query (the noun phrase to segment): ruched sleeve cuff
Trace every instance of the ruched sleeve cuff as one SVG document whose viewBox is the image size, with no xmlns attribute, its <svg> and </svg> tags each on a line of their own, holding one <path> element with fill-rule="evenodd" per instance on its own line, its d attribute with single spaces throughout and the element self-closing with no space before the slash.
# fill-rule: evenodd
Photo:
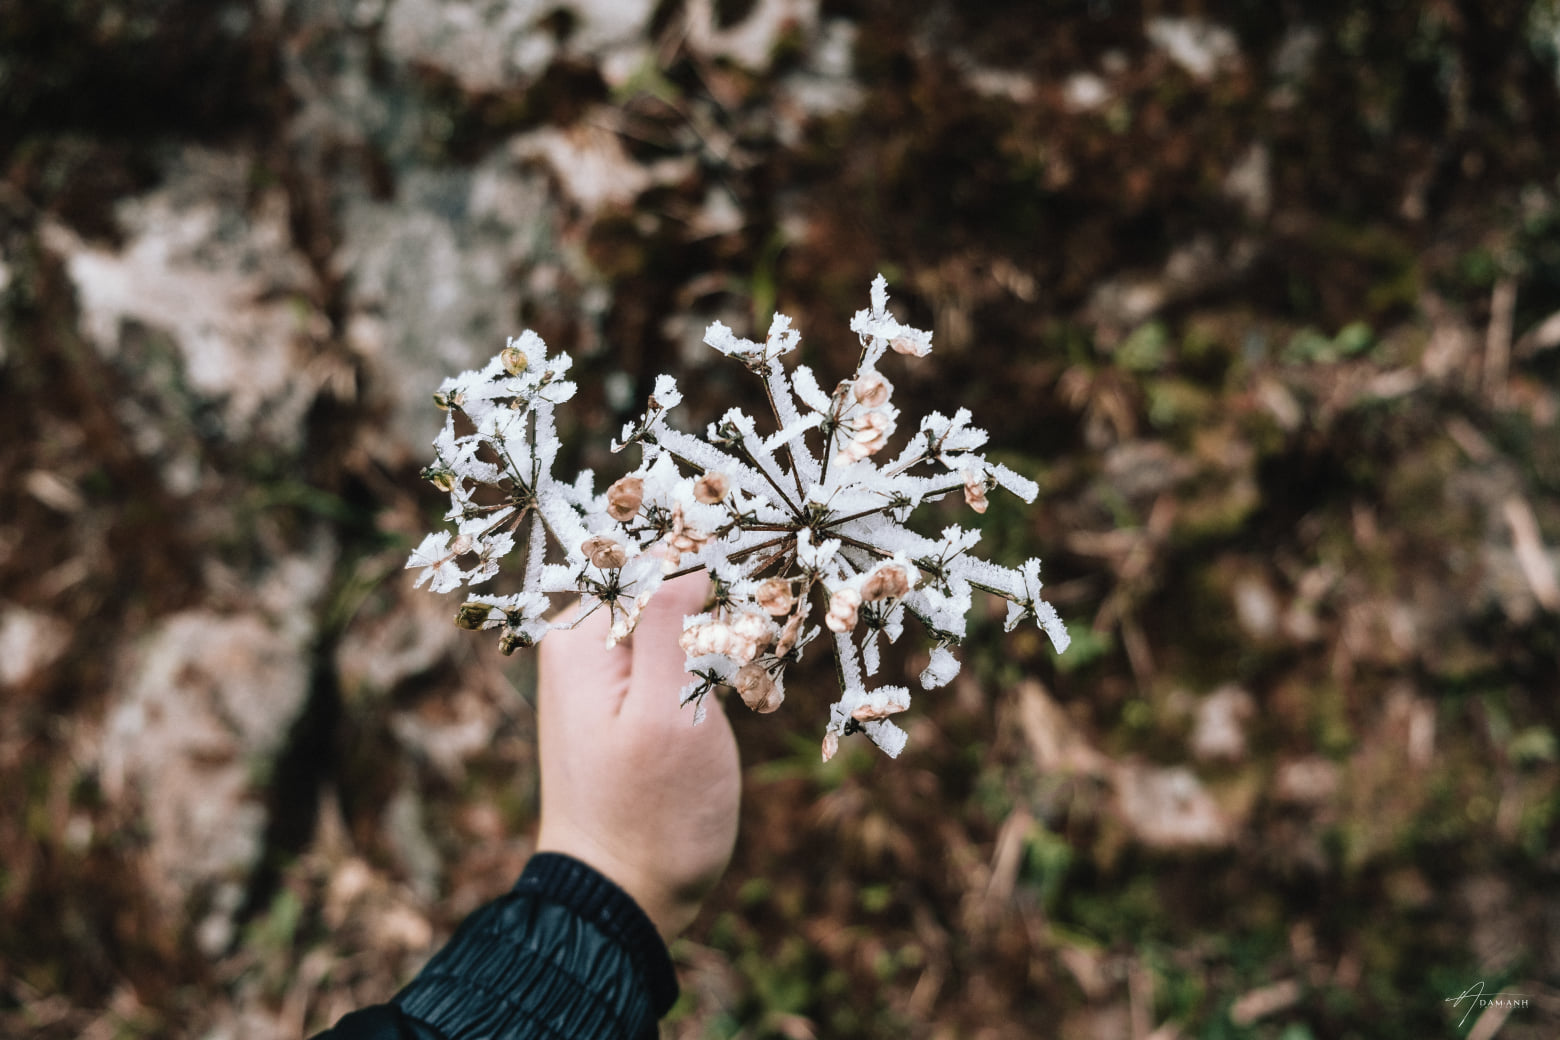
<svg viewBox="0 0 1560 1040">
<path fill-rule="evenodd" d="M 535 855 L 510 893 L 472 913 L 447 944 L 394 1000 L 406 1014 L 429 1024 L 453 1040 L 535 1037 L 584 1038 L 655 1037 L 657 1022 L 677 999 L 678 987 L 668 950 L 649 918 L 623 889 L 583 862 L 559 853 Z"/>
<path fill-rule="evenodd" d="M 665 1015 L 677 998 L 679 991 L 674 967 L 666 946 L 654 924 L 644 911 L 623 889 L 590 866 L 568 855 L 557 853 L 538 853 L 531 858 L 512 891 L 565 906 L 587 921 L 595 924 L 607 936 L 625 949 L 638 967 L 649 988 L 654 1014 L 657 1019 Z"/>
</svg>

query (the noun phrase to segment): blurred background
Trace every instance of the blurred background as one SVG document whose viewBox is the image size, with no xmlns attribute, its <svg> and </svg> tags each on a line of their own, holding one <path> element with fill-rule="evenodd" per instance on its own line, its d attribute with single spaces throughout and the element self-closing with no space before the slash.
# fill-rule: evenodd
<svg viewBox="0 0 1560 1040">
<path fill-rule="evenodd" d="M 1529 1038 L 1560 1036 L 1560 11 L 1555 0 L 1186 3 L 809 0 L 0 0 L 0 986 L 0 1034 L 17 1038 L 294 1038 L 394 992 L 468 911 L 507 888 L 528 857 L 536 808 L 532 659 L 452 626 L 453 601 L 412 589 L 404 558 L 445 507 L 418 475 L 440 418 L 429 393 L 528 326 L 576 359 L 581 388 L 566 429 L 568 464 L 622 471 L 604 445 L 664 370 L 686 389 L 685 429 L 754 398 L 758 386 L 698 342 L 712 319 L 755 335 L 776 308 L 797 319 L 806 364 L 839 379 L 856 356 L 847 321 L 882 270 L 901 319 L 936 330 L 933 356 L 886 362 L 906 417 L 968 405 L 1004 462 L 1041 483 L 1035 508 L 994 494 L 981 550 L 1004 564 L 1037 554 L 1075 643 L 1058 659 L 1034 629 L 1003 637 L 998 604 L 982 603 L 957 684 L 916 698 L 897 762 L 854 737 L 826 767 L 817 752 L 832 684 L 826 663 L 772 717 L 733 712 L 746 763 L 743 830 L 734 868 L 675 953 L 684 992 L 662 1035 L 680 1038 Z M 929 524 L 975 519 L 951 502 Z M 921 667 L 909 644 L 887 671 Z"/>
</svg>

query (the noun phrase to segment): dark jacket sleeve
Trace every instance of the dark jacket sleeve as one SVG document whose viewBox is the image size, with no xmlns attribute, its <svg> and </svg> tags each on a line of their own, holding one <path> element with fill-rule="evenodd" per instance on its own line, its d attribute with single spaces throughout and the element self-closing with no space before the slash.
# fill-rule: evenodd
<svg viewBox="0 0 1560 1040">
<path fill-rule="evenodd" d="M 510 1040 L 544 1038 L 641 1040 L 656 1037 L 656 1023 L 677 998 L 677 981 L 666 947 L 647 916 L 622 889 L 586 864 L 558 853 L 534 855 L 512 891 L 469 916 L 452 939 L 390 1003 L 351 1013 L 315 1040 Z"/>
</svg>

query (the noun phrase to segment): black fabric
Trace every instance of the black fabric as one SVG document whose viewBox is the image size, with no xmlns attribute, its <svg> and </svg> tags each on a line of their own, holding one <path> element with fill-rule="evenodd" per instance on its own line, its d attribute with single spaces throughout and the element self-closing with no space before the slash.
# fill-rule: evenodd
<svg viewBox="0 0 1560 1040">
<path fill-rule="evenodd" d="M 545 853 L 534 856 L 510 893 L 472 913 L 450 941 L 390 1003 L 351 1013 L 315 1040 L 474 1040 L 655 1038 L 656 1023 L 678 997 L 675 973 L 665 945 L 647 915 L 621 888 L 584 863 L 562 854 Z"/>
<path fill-rule="evenodd" d="M 342 1017 L 333 1028 L 319 1035 L 315 1040 L 449 1040 L 444 1035 L 428 1025 L 406 1016 L 397 1006 L 385 1004 L 373 1006 L 356 1011 Z"/>
<path fill-rule="evenodd" d="M 656 1020 L 665 1015 L 677 998 L 679 990 L 674 968 L 664 943 L 651 920 L 624 890 L 583 862 L 563 854 L 541 853 L 532 857 L 513 891 L 563 905 L 585 920 L 594 924 L 610 939 L 626 950 L 649 989 L 652 1009 Z"/>
</svg>

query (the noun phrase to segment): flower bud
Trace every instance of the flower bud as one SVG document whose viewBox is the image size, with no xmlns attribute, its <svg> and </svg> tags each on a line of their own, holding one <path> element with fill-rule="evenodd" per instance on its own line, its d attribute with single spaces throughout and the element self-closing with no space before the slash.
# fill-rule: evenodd
<svg viewBox="0 0 1560 1040">
<path fill-rule="evenodd" d="M 790 582 L 779 578 L 770 578 L 761 583 L 755 592 L 755 603 L 772 616 L 782 616 L 790 610 L 794 603 L 794 598 Z"/>
<path fill-rule="evenodd" d="M 748 663 L 737 671 L 734 681 L 734 686 L 744 702 L 749 708 L 759 713 L 770 713 L 776 710 L 784 700 L 784 694 L 764 666 L 756 663 Z"/>
<path fill-rule="evenodd" d="M 750 641 L 744 639 L 724 622 L 707 622 L 685 630 L 679 638 L 679 645 L 689 657 L 698 657 L 710 654 L 719 654 L 742 660 L 750 660 L 756 650 Z"/>
<path fill-rule="evenodd" d="M 889 400 L 892 390 L 892 386 L 885 377 L 875 370 L 868 370 L 857 378 L 852 388 L 852 394 L 859 403 L 868 408 L 878 408 Z"/>
<path fill-rule="evenodd" d="M 517 648 L 529 648 L 535 644 L 535 639 L 526 632 L 514 630 L 506 630 L 501 637 L 499 645 L 500 652 L 506 656 L 512 655 Z"/>
<path fill-rule="evenodd" d="M 613 519 L 620 522 L 627 522 L 637 514 L 643 501 L 644 485 L 643 478 L 636 476 L 625 476 L 612 484 L 607 491 L 607 513 Z"/>
<path fill-rule="evenodd" d="M 838 751 L 839 743 L 839 736 L 831 730 L 825 733 L 822 743 L 822 761 L 826 763 L 832 759 Z"/>
<path fill-rule="evenodd" d="M 743 613 L 734 620 L 731 627 L 738 635 L 744 639 L 757 642 L 766 641 L 770 631 L 770 623 L 767 618 L 760 614 L 754 613 Z"/>
<path fill-rule="evenodd" d="M 451 553 L 455 555 L 463 555 L 472 551 L 475 547 L 475 541 L 468 535 L 463 533 L 458 535 L 451 541 L 450 546 Z"/>
<path fill-rule="evenodd" d="M 900 336 L 891 341 L 890 348 L 897 353 L 917 357 L 923 357 L 930 352 L 930 345 L 922 343 L 917 340 L 907 336 Z"/>
<path fill-rule="evenodd" d="M 839 455 L 838 461 L 843 464 L 859 461 L 878 452 L 886 443 L 890 422 L 886 415 L 877 411 L 870 411 L 861 416 L 847 427 L 851 432 L 850 439 L 846 441 Z"/>
<path fill-rule="evenodd" d="M 593 535 L 581 544 L 581 550 L 593 565 L 602 569 L 613 569 L 620 568 L 626 563 L 627 557 L 625 550 L 618 542 L 604 535 Z"/>
<path fill-rule="evenodd" d="M 468 601 L 459 607 L 455 616 L 455 623 L 458 627 L 469 630 L 480 630 L 489 617 L 492 609 L 490 604 L 479 601 Z"/>
<path fill-rule="evenodd" d="M 666 571 L 670 573 L 683 553 L 697 553 L 709 537 L 708 533 L 685 526 L 684 516 L 680 503 L 673 508 L 671 530 L 667 537 Z"/>
<path fill-rule="evenodd" d="M 708 534 L 692 529 L 686 529 L 670 536 L 669 543 L 680 559 L 680 554 L 698 552 L 700 547 L 708 538 Z"/>
<path fill-rule="evenodd" d="M 802 614 L 798 613 L 790 618 L 783 628 L 774 648 L 775 657 L 783 657 L 793 649 L 800 635 L 803 618 Z"/>
<path fill-rule="evenodd" d="M 738 647 L 739 639 L 733 632 L 730 627 L 722 623 L 707 625 L 705 638 L 702 643 L 707 647 L 706 652 L 715 653 L 729 656 Z"/>
<path fill-rule="evenodd" d="M 695 497 L 700 503 L 715 505 L 724 499 L 729 489 L 729 481 L 724 475 L 716 471 L 708 471 L 698 478 L 693 489 Z"/>
<path fill-rule="evenodd" d="M 853 629 L 857 621 L 858 609 L 862 602 L 862 595 L 852 588 L 843 588 L 832 594 L 825 620 L 826 626 L 835 633 L 844 633 Z"/>
<path fill-rule="evenodd" d="M 431 465 L 423 469 L 421 475 L 428 480 L 440 491 L 447 493 L 453 490 L 457 479 L 454 471 L 447 467 Z"/>
<path fill-rule="evenodd" d="M 506 372 L 512 376 L 519 376 L 527 370 L 528 361 L 524 352 L 514 346 L 506 346 L 501 353 L 501 361 Z"/>
<path fill-rule="evenodd" d="M 645 607 L 653 593 L 641 593 L 634 600 L 630 606 L 624 609 L 622 615 L 615 619 L 610 629 L 607 645 L 609 649 L 628 636 L 635 630 Z"/>
<path fill-rule="evenodd" d="M 878 568 L 869 575 L 862 586 L 861 595 L 865 602 L 875 602 L 885 599 L 894 599 L 903 598 L 909 591 L 913 584 L 911 576 L 907 574 L 905 567 L 897 563 L 888 563 Z"/>
</svg>

